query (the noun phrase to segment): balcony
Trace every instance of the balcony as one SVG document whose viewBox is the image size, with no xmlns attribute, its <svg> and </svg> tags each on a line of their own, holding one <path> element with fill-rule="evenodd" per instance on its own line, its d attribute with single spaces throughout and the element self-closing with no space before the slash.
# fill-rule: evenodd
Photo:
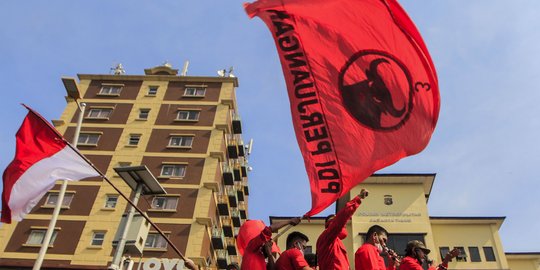
<svg viewBox="0 0 540 270">
<path fill-rule="evenodd" d="M 238 152 L 239 156 L 240 156 L 244 157 L 246 153 L 245 147 L 242 139 L 240 136 L 241 135 L 236 135 L 237 137 Z"/>
<path fill-rule="evenodd" d="M 244 200 L 244 194 L 243 189 L 238 189 L 237 192 L 237 198 L 239 202 L 243 202 Z"/>
<path fill-rule="evenodd" d="M 226 237 L 234 237 L 234 233 L 233 229 L 232 222 L 231 218 L 227 216 L 228 217 L 222 217 L 221 220 L 222 225 L 225 238 Z"/>
<path fill-rule="evenodd" d="M 220 228 L 214 227 L 212 230 L 212 244 L 215 250 L 224 249 L 225 247 L 225 242 L 223 232 Z"/>
<path fill-rule="evenodd" d="M 235 208 L 231 210 L 231 215 L 233 223 L 234 226 L 238 228 L 242 225 L 242 223 L 240 215 L 240 211 L 236 208 Z"/>
<path fill-rule="evenodd" d="M 237 181 L 241 181 L 242 179 L 241 169 L 240 166 L 233 168 L 234 178 L 234 180 Z"/>
<path fill-rule="evenodd" d="M 232 159 L 237 159 L 238 157 L 238 149 L 236 140 L 234 136 L 230 134 L 226 134 L 227 144 L 227 149 L 228 157 Z"/>
<path fill-rule="evenodd" d="M 226 269 L 228 264 L 229 264 L 229 258 L 227 250 L 216 250 L 217 258 L 217 264 L 219 269 Z"/>
<path fill-rule="evenodd" d="M 247 219 L 247 204 L 243 201 L 239 203 L 239 207 L 240 215 L 241 219 Z"/>
<path fill-rule="evenodd" d="M 237 193 L 236 192 L 234 187 L 230 187 L 228 186 L 226 187 L 226 191 L 228 198 L 230 208 L 231 207 L 237 207 L 238 205 Z"/>
<path fill-rule="evenodd" d="M 231 111 L 232 117 L 232 130 L 234 134 L 241 134 L 242 132 L 241 120 L 237 113 L 236 113 L 233 111 Z"/>
<path fill-rule="evenodd" d="M 218 212 L 220 216 L 229 216 L 229 209 L 228 200 L 228 196 L 223 194 L 217 194 L 217 204 Z"/>
<path fill-rule="evenodd" d="M 233 185 L 234 183 L 234 176 L 233 171 L 228 163 L 224 162 L 222 162 L 222 169 L 223 179 L 224 185 Z"/>
<path fill-rule="evenodd" d="M 227 244 L 227 250 L 229 255 L 238 255 L 237 252 L 235 240 L 234 238 L 230 238 L 226 240 Z"/>
</svg>

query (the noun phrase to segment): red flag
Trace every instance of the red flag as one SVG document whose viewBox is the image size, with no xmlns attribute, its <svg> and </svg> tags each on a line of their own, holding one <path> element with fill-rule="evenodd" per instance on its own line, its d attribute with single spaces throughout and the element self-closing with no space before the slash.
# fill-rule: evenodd
<svg viewBox="0 0 540 270">
<path fill-rule="evenodd" d="M 57 180 L 78 180 L 89 177 L 101 175 L 94 168 L 73 149 L 67 143 L 59 133 L 35 112 L 27 107 L 29 111 L 16 135 L 16 151 L 14 160 L 8 165 L 3 174 L 3 185 L 1 222 L 9 223 L 13 220 L 20 221 L 37 203 L 46 192 L 52 188 Z"/>
<path fill-rule="evenodd" d="M 312 208 L 306 216 L 317 214 L 376 171 L 392 164 L 406 156 L 415 154 L 423 150 L 429 141 L 437 121 L 439 110 L 439 96 L 436 72 L 426 47 L 416 27 L 405 12 L 395 0 L 261 0 L 244 6 L 250 17 L 259 16 L 268 26 L 275 40 L 282 65 L 289 94 L 294 128 L 305 163 L 310 182 L 312 197 Z"/>
</svg>

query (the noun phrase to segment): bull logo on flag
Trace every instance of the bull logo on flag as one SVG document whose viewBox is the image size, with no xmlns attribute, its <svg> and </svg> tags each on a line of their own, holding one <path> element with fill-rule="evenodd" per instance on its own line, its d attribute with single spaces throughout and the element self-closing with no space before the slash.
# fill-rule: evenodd
<svg viewBox="0 0 540 270">
<path fill-rule="evenodd" d="M 411 76 L 409 71 L 403 63 L 393 56 L 385 52 L 370 50 L 364 50 L 353 55 L 343 68 L 340 74 L 340 83 L 339 83 L 344 105 L 352 116 L 363 125 L 371 129 L 379 131 L 389 131 L 399 129 L 408 119 L 413 107 L 413 96 L 414 94 Z"/>
</svg>

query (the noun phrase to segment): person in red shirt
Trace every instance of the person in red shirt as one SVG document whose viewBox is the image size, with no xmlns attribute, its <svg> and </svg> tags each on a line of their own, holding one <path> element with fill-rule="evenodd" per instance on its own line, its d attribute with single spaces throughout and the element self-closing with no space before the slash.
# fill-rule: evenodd
<svg viewBox="0 0 540 270">
<path fill-rule="evenodd" d="M 366 236 L 365 243 L 356 251 L 355 256 L 355 270 L 391 270 L 395 269 L 395 263 L 391 255 L 395 255 L 394 253 L 390 254 L 388 253 L 392 251 L 386 251 L 389 257 L 390 266 L 386 267 L 384 260 L 381 256 L 380 253 L 384 251 L 388 237 L 388 232 L 382 227 L 378 225 L 372 225 L 368 230 Z"/>
<path fill-rule="evenodd" d="M 406 255 L 401 261 L 400 270 L 423 270 L 422 263 L 428 258 L 426 257 L 430 252 L 430 250 L 426 248 L 422 242 L 417 240 L 412 241 L 408 242 L 406 250 Z M 459 249 L 455 248 L 446 255 L 442 263 L 438 265 L 435 269 L 438 270 L 446 270 L 450 261 L 454 258 L 458 256 L 460 252 Z"/>
<path fill-rule="evenodd" d="M 312 270 L 308 263 L 305 259 L 303 254 L 307 243 L 309 240 L 307 236 L 299 232 L 293 232 L 288 235 L 286 243 L 287 247 L 287 250 L 281 254 L 275 265 L 277 270 Z"/>
<path fill-rule="evenodd" d="M 330 215 L 326 218 L 325 229 L 318 238 L 316 246 L 318 264 L 321 270 L 348 270 L 350 265 L 348 259 L 346 250 L 342 242 L 342 239 L 346 238 L 348 233 L 347 234 L 346 226 L 347 222 L 355 212 L 361 203 L 361 200 L 368 196 L 368 191 L 362 188 L 360 194 L 347 203 L 345 207 L 338 212 L 337 215 Z"/>
<path fill-rule="evenodd" d="M 436 270 L 436 267 L 434 265 L 434 261 L 429 259 L 427 261 L 428 266 L 428 270 Z"/>
<path fill-rule="evenodd" d="M 256 236 L 250 240 L 244 250 L 242 261 L 241 270 L 266 270 L 266 264 L 265 257 L 262 251 L 263 246 L 268 242 L 272 240 L 272 233 L 277 231 L 283 227 L 287 225 L 292 225 L 294 226 L 300 223 L 301 219 L 299 218 L 293 218 L 286 221 L 278 222 L 266 227 Z"/>
</svg>

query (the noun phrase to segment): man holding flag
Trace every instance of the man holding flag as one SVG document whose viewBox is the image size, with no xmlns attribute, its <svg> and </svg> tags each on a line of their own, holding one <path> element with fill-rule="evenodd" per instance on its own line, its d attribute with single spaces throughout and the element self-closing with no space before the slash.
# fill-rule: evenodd
<svg viewBox="0 0 540 270">
<path fill-rule="evenodd" d="M 368 196 L 368 191 L 362 188 L 360 194 L 347 203 L 345 207 L 338 212 L 337 215 L 331 215 L 326 218 L 325 229 L 318 238 L 316 248 L 317 246 L 317 258 L 320 269 L 334 269 L 345 270 L 349 269 L 349 263 L 346 250 L 342 242 L 347 236 L 346 226 L 347 222 L 355 212 L 361 203 L 362 200 Z"/>
</svg>

